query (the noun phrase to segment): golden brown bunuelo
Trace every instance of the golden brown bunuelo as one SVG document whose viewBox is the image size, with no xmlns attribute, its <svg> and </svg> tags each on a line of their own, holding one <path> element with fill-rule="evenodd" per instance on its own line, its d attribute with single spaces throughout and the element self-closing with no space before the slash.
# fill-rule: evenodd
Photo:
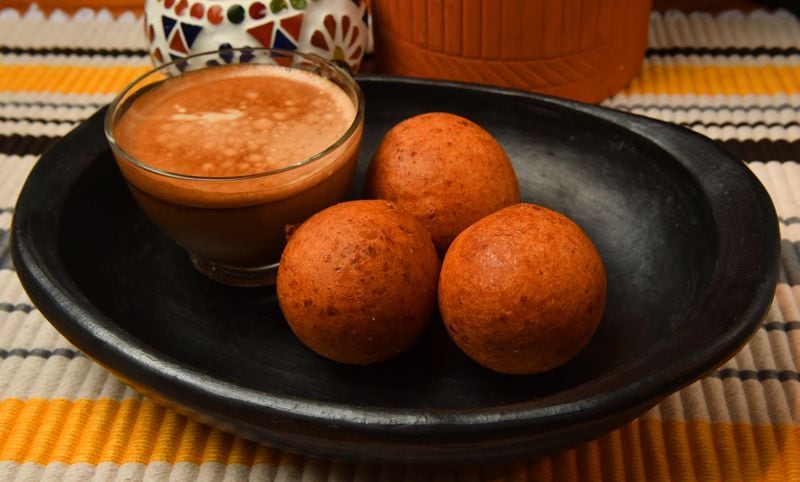
<svg viewBox="0 0 800 482">
<path fill-rule="evenodd" d="M 277 280 L 277 290 L 280 306 L 292 330 L 305 345 L 320 355 L 338 362 L 363 365 L 385 361 L 407 350 L 422 332 L 435 310 L 439 260 L 429 234 L 417 220 L 399 210 L 393 203 L 382 200 L 361 200 L 337 204 L 314 215 L 293 232 L 282 255 Z"/>
<path fill-rule="evenodd" d="M 439 308 L 450 336 L 465 353 L 480 364 L 499 372 L 513 374 L 532 374 L 552 369 L 570 360 L 586 345 L 598 326 L 605 306 L 606 280 L 603 264 L 593 244 L 579 226 L 561 214 L 532 204 L 517 204 L 494 213 L 472 225 L 460 234 L 451 245 L 443 262 L 439 285 Z"/>
<path fill-rule="evenodd" d="M 443 254 L 454 238 L 465 228 L 494 211 L 519 202 L 519 185 L 510 160 L 496 139 L 480 126 L 462 117 L 446 113 L 429 113 L 416 116 L 399 123 L 387 133 L 373 157 L 366 176 L 365 196 L 369 198 L 386 199 L 397 203 L 400 208 L 416 217 L 428 229 L 439 252 Z"/>
</svg>

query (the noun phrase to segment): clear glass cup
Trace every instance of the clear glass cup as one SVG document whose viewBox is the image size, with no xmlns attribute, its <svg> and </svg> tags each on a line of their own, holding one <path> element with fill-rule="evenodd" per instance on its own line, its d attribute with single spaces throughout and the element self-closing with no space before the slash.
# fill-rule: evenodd
<svg viewBox="0 0 800 482">
<path fill-rule="evenodd" d="M 135 199 L 146 214 L 163 232 L 187 250 L 195 267 L 210 279 L 233 285 L 252 286 L 273 284 L 281 254 L 286 241 L 286 231 L 322 209 L 342 200 L 347 194 L 356 169 L 364 123 L 364 98 L 359 86 L 347 72 L 317 56 L 276 49 L 256 49 L 244 48 L 209 52 L 183 58 L 156 68 L 133 81 L 110 105 L 105 120 L 105 133 L 117 163 Z M 239 64 L 275 66 L 280 69 L 299 69 L 327 79 L 344 92 L 355 108 L 355 117 L 337 140 L 314 154 L 293 163 L 261 172 L 218 176 L 195 172 L 175 172 L 133 155 L 122 136 L 116 131 L 121 119 L 130 116 L 125 122 L 148 122 L 147 116 L 130 113 L 139 101 L 155 102 L 168 84 L 174 89 L 177 82 L 188 82 L 211 69 L 230 68 Z M 186 121 L 192 129 L 195 121 Z"/>
</svg>

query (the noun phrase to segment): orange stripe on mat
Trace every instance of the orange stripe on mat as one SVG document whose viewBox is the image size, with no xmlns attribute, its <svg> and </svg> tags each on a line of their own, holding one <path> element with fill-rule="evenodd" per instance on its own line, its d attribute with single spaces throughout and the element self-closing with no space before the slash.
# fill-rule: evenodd
<svg viewBox="0 0 800 482">
<path fill-rule="evenodd" d="M 0 461 L 46 465 L 53 462 L 98 464 L 102 462 L 118 463 L 185 462 L 200 464 L 207 462 L 234 463 L 246 466 L 281 463 L 275 450 L 228 434 L 187 419 L 149 400 L 30 400 L 0 399 Z M 665 480 L 783 478 L 800 480 L 800 470 L 789 454 L 797 453 L 800 427 L 789 424 L 777 425 L 644 420 L 638 420 L 596 440 L 571 449 L 532 459 L 530 464 L 516 464 L 501 468 L 494 474 L 500 481 L 531 477 L 538 480 L 577 480 L 627 477 L 635 479 Z M 306 459 L 298 458 L 295 462 L 302 464 Z"/>
<path fill-rule="evenodd" d="M 770 65 L 756 66 L 726 65 L 712 65 L 704 66 L 681 64 L 660 64 L 644 63 L 640 73 L 624 91 L 628 94 L 665 94 L 730 95 L 800 93 L 800 66 L 787 65 L 783 66 Z M 103 94 L 119 92 L 132 80 L 150 69 L 148 65 L 138 66 L 75 66 L 53 65 L 10 65 L 0 65 L 0 91 L 15 91 L 87 94 Z"/>
<path fill-rule="evenodd" d="M 119 92 L 129 83 L 138 76 L 150 70 L 150 66 L 81 66 L 51 65 L 15 65 L 0 65 L 0 91 L 21 92 L 44 92 L 78 94 L 106 94 Z"/>
</svg>

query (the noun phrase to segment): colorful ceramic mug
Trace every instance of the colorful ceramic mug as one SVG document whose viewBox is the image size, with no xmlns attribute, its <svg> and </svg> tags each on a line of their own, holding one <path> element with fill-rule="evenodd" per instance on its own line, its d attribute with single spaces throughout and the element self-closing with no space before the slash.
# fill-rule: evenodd
<svg viewBox="0 0 800 482">
<path fill-rule="evenodd" d="M 228 48 L 247 47 L 268 47 L 316 54 L 326 59 L 346 62 L 353 71 L 357 70 L 368 44 L 368 18 L 366 0 L 145 0 L 145 33 L 152 62 L 157 66 L 196 53 Z"/>
</svg>

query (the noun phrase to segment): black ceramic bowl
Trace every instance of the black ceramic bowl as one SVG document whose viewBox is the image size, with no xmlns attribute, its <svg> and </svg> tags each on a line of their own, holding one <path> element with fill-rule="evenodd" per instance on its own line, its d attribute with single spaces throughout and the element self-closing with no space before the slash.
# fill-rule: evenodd
<svg viewBox="0 0 800 482">
<path fill-rule="evenodd" d="M 757 328 L 773 297 L 780 252 L 776 216 L 768 194 L 746 167 L 708 139 L 672 125 L 595 107 L 517 92 L 464 85 L 374 77 L 359 79 L 367 100 L 366 128 L 356 193 L 368 161 L 386 130 L 403 119 L 425 111 L 448 111 L 468 117 L 493 133 L 511 156 L 520 181 L 523 200 L 562 211 L 578 223 L 596 243 L 608 273 L 607 310 L 591 343 L 567 365 L 540 376 L 502 376 L 470 362 L 450 341 L 437 318 L 411 352 L 381 366 L 353 367 L 332 363 L 311 353 L 292 335 L 280 313 L 273 289 L 234 289 L 206 280 L 193 269 L 185 252 L 163 237 L 136 207 L 118 172 L 102 132 L 101 111 L 50 149 L 33 170 L 20 196 L 13 222 L 12 254 L 24 287 L 47 319 L 81 350 L 139 389 L 211 423 L 267 443 L 307 454 L 350 459 L 432 462 L 492 459 L 527 455 L 591 439 L 624 423 L 731 357 Z"/>
</svg>

